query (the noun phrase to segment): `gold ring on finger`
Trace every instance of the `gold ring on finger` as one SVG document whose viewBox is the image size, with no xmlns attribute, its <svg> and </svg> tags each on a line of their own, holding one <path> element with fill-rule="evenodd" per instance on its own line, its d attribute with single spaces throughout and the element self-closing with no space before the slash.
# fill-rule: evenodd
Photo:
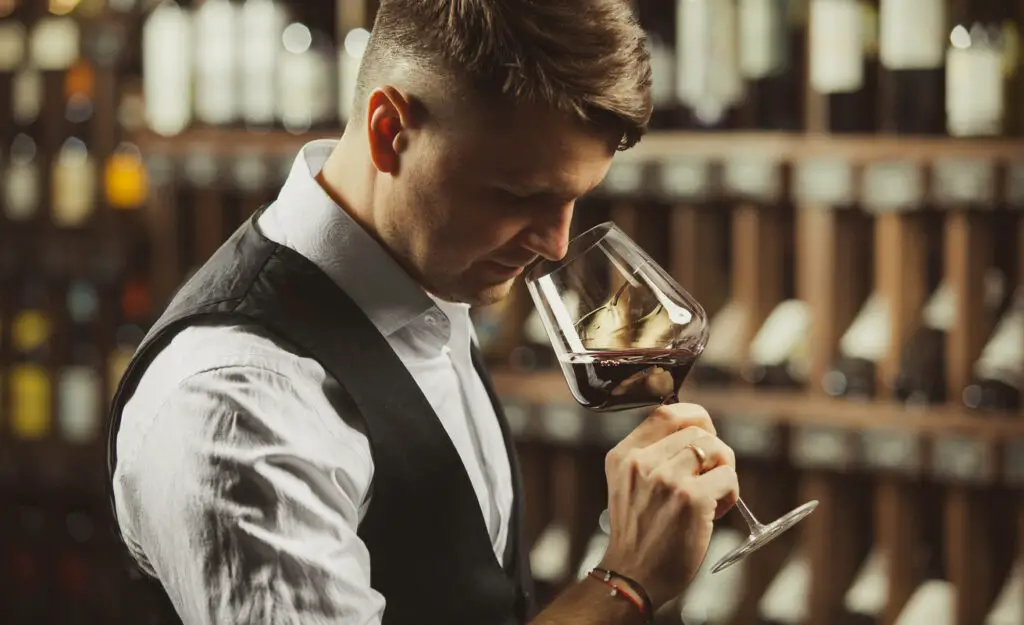
<svg viewBox="0 0 1024 625">
<path fill-rule="evenodd" d="M 705 451 L 698 446 L 692 443 L 686 445 L 686 447 L 692 450 L 697 458 L 700 472 L 703 472 L 707 462 L 707 455 Z"/>
</svg>

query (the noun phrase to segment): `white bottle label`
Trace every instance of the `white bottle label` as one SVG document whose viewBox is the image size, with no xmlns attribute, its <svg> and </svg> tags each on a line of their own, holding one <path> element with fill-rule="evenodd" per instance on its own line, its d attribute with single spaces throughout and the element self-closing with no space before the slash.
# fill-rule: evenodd
<svg viewBox="0 0 1024 625">
<path fill-rule="evenodd" d="M 955 591 L 953 586 L 950 582 L 937 580 L 929 580 L 920 585 L 911 596 L 904 608 L 895 621 L 894 625 L 954 625 L 954 615 L 953 604 L 955 596 Z"/>
<path fill-rule="evenodd" d="M 214 125 L 228 124 L 236 120 L 240 111 L 236 75 L 238 45 L 236 39 L 236 32 L 238 9 L 230 0 L 207 0 L 195 13 L 196 54 L 193 60 L 195 75 L 195 104 L 196 116 L 203 122 Z"/>
<path fill-rule="evenodd" d="M 986 618 L 985 625 L 1018 625 L 1024 622 L 1024 558 L 1018 558 L 1007 580 L 994 603 L 991 611 Z"/>
<path fill-rule="evenodd" d="M 922 312 L 922 318 L 924 326 L 930 329 L 946 332 L 955 321 L 956 313 L 956 294 L 948 283 L 943 281 L 927 301 Z"/>
<path fill-rule="evenodd" d="M 82 225 L 92 212 L 96 199 L 96 169 L 94 160 L 88 152 L 86 145 L 78 139 L 69 139 L 61 150 L 54 164 L 52 193 L 53 199 L 53 221 L 60 227 L 73 227 Z"/>
<path fill-rule="evenodd" d="M 841 352 L 847 357 L 863 359 L 872 362 L 879 362 L 889 350 L 891 335 L 891 324 L 890 315 L 887 299 L 876 293 L 872 293 L 860 310 L 853 322 L 841 338 L 840 347 Z"/>
<path fill-rule="evenodd" d="M 766 366 L 776 366 L 784 363 L 797 349 L 809 330 L 811 318 L 810 311 L 806 303 L 799 300 L 791 299 L 783 302 L 776 306 L 759 330 L 750 346 L 750 357 L 755 364 Z"/>
<path fill-rule="evenodd" d="M 738 17 L 740 54 L 739 63 L 741 75 L 747 79 L 759 79 L 778 74 L 785 69 L 787 61 L 787 50 L 786 9 L 784 0 L 740 0 Z"/>
<path fill-rule="evenodd" d="M 766 590 L 759 604 L 760 616 L 766 620 L 785 625 L 799 625 L 806 621 L 811 574 L 810 563 L 803 553 L 798 551 L 791 556 Z"/>
<path fill-rule="evenodd" d="M 680 101 L 689 104 L 700 122 L 711 125 L 718 122 L 730 106 L 739 101 L 743 94 L 743 82 L 739 66 L 739 45 L 737 34 L 736 0 L 677 0 L 677 87 Z"/>
<path fill-rule="evenodd" d="M 13 80 L 12 89 L 12 114 L 16 125 L 28 125 L 37 119 L 40 113 L 44 96 L 44 85 L 41 73 L 32 67 L 27 67 L 16 74 Z"/>
<path fill-rule="evenodd" d="M 40 178 L 36 159 L 23 162 L 11 162 L 6 169 L 3 183 L 4 195 L 5 216 L 12 221 L 21 221 L 29 219 L 35 215 L 39 205 Z"/>
<path fill-rule="evenodd" d="M 178 134 L 187 128 L 191 122 L 192 112 L 192 35 L 190 18 L 176 3 L 166 2 L 155 9 L 144 24 L 142 37 L 143 87 L 147 125 L 156 133 L 168 136 Z M 174 49 L 173 55 L 167 52 Z"/>
<path fill-rule="evenodd" d="M 93 441 L 97 437 L 102 420 L 99 413 L 101 387 L 102 383 L 99 375 L 92 367 L 82 366 L 73 366 L 62 371 L 59 382 L 59 409 L 58 422 L 62 437 L 66 441 L 75 444 L 85 444 Z"/>
<path fill-rule="evenodd" d="M 80 57 L 80 30 L 75 19 L 68 17 L 46 17 L 37 22 L 31 33 L 31 53 L 35 66 L 42 70 L 61 71 L 68 69 Z"/>
<path fill-rule="evenodd" d="M 872 549 L 858 573 L 853 584 L 845 595 L 844 603 L 846 610 L 852 613 L 868 616 L 873 618 L 878 616 L 887 604 L 888 598 L 888 567 L 886 555 L 880 549 Z"/>
<path fill-rule="evenodd" d="M 1002 55 L 998 49 L 983 42 L 972 41 L 972 34 L 967 32 L 962 26 L 958 26 L 951 35 L 952 46 L 946 54 L 946 97 L 947 129 L 951 136 L 982 136 L 997 135 L 1002 132 L 1004 117 L 1004 92 L 1005 86 Z"/>
<path fill-rule="evenodd" d="M 864 25 L 860 5 L 856 0 L 812 0 L 810 8 L 810 80 L 814 89 L 821 93 L 845 93 L 858 91 L 864 85 L 864 71 L 863 58 L 864 50 L 863 31 Z"/>
<path fill-rule="evenodd" d="M 588 572 L 595 567 L 599 565 L 607 550 L 610 539 L 609 535 L 603 531 L 599 530 L 593 534 L 589 540 L 583 557 L 577 572 L 577 578 L 582 580 L 587 577 Z"/>
<path fill-rule="evenodd" d="M 980 379 L 998 381 L 1013 387 L 1019 388 L 1024 377 L 1024 307 L 1018 305 L 1003 315 L 973 368 L 974 375 Z"/>
<path fill-rule="evenodd" d="M 23 62 L 27 38 L 24 26 L 19 22 L 12 20 L 5 19 L 0 21 L 0 72 L 11 72 L 17 69 Z"/>
<path fill-rule="evenodd" d="M 273 0 L 248 0 L 241 9 L 240 61 L 242 65 L 243 95 L 241 102 L 244 120 L 249 123 L 267 125 L 273 122 L 276 114 L 274 73 L 286 19 L 283 9 Z"/>
<path fill-rule="evenodd" d="M 277 78 L 277 95 L 280 108 L 279 115 L 285 127 L 291 132 L 303 132 L 322 119 L 326 111 L 323 83 L 327 76 L 324 65 L 316 52 L 311 49 L 301 53 L 283 52 L 279 59 Z"/>
<path fill-rule="evenodd" d="M 722 309 L 717 312 L 711 320 L 709 330 L 709 338 L 700 360 L 702 364 L 715 366 L 726 370 L 731 369 L 739 364 L 738 360 L 743 348 L 741 343 L 742 329 L 746 321 L 746 315 L 741 306 L 729 300 Z"/>
<path fill-rule="evenodd" d="M 652 94 L 653 104 L 656 109 L 671 106 L 675 101 L 676 96 L 675 81 L 676 76 L 675 67 L 675 51 L 655 34 L 649 34 L 647 42 L 650 58 L 650 63 L 652 75 Z"/>
<path fill-rule="evenodd" d="M 894 70 L 942 68 L 947 37 L 945 0 L 880 0 L 880 61 L 885 67 Z"/>
</svg>

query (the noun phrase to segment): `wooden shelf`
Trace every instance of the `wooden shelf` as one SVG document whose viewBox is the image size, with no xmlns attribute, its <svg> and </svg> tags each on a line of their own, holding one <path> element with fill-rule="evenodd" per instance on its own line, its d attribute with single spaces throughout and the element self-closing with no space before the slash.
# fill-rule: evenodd
<svg viewBox="0 0 1024 625">
<path fill-rule="evenodd" d="M 960 139 L 944 137 L 917 136 L 824 134 L 818 133 L 730 132 L 694 133 L 690 132 L 665 131 L 647 134 L 635 148 L 622 152 L 619 158 L 632 161 L 666 161 L 682 157 L 697 157 L 711 161 L 723 160 L 734 157 L 753 158 L 768 158 L 783 162 L 792 162 L 820 158 L 839 159 L 853 165 L 879 161 L 902 160 L 926 163 L 948 158 L 975 158 L 990 161 L 1024 161 L 1024 139 Z"/>
<path fill-rule="evenodd" d="M 908 407 L 891 401 L 851 401 L 796 392 L 754 390 L 741 388 L 685 390 L 681 400 L 703 405 L 719 425 L 719 433 L 741 457 L 769 459 L 783 457 L 806 469 L 888 471 L 912 475 L 928 475 L 948 482 L 1024 484 L 1024 419 L 1008 413 L 983 413 L 953 406 Z M 537 437 L 567 444 L 592 443 L 613 445 L 639 423 L 646 411 L 622 413 L 594 413 L 578 408 L 559 372 L 522 373 L 499 370 L 492 373 L 497 392 L 512 408 L 515 431 L 527 438 Z"/>
<path fill-rule="evenodd" d="M 713 161 L 739 156 L 747 158 L 770 158 L 784 163 L 825 157 L 844 160 L 851 164 L 890 160 L 905 160 L 926 163 L 945 158 L 977 158 L 989 161 L 1024 161 L 1024 139 L 969 140 L 939 137 L 871 135 L 831 135 L 811 133 L 737 132 L 709 132 L 662 131 L 648 133 L 637 146 L 618 155 L 617 159 L 632 161 L 664 161 L 691 156 Z M 262 132 L 230 128 L 192 128 L 179 135 L 167 137 L 148 132 L 137 134 L 134 140 L 143 152 L 182 156 L 200 150 L 219 156 L 232 156 L 256 153 L 291 155 L 305 142 L 316 139 L 340 137 L 341 126 L 337 130 L 317 131 L 295 135 L 282 130 Z"/>
</svg>

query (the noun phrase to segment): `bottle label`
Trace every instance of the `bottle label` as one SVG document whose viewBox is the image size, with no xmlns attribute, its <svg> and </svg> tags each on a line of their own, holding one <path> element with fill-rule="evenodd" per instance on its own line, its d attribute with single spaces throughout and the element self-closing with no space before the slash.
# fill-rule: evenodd
<svg viewBox="0 0 1024 625">
<path fill-rule="evenodd" d="M 810 9 L 810 80 L 814 89 L 821 93 L 840 93 L 855 92 L 861 89 L 864 83 L 864 49 L 863 18 L 859 3 L 854 0 L 813 0 Z"/>
<path fill-rule="evenodd" d="M 10 163 L 4 174 L 4 184 L 5 216 L 12 221 L 22 221 L 30 219 L 36 214 L 40 201 L 40 182 L 39 175 L 35 162 L 31 161 L 27 163 Z"/>
<path fill-rule="evenodd" d="M 661 162 L 657 170 L 659 190 L 669 198 L 680 199 L 692 198 L 696 199 L 703 198 L 709 190 L 710 174 L 710 165 L 707 160 L 696 158 L 677 158 Z"/>
<path fill-rule="evenodd" d="M 242 35 L 239 43 L 241 47 L 240 61 L 243 67 L 242 75 L 244 96 L 241 103 L 245 120 L 250 123 L 268 125 L 274 121 L 275 115 L 274 66 L 285 23 L 285 16 L 280 5 L 271 0 L 250 0 L 241 6 L 241 25 Z"/>
<path fill-rule="evenodd" d="M 844 601 L 846 610 L 854 614 L 864 615 L 874 618 L 881 614 L 888 601 L 888 566 L 884 552 L 878 549 L 872 549 L 857 575 L 853 584 L 846 593 Z"/>
<path fill-rule="evenodd" d="M 1020 388 L 1024 375 L 1024 308 L 1018 305 L 1003 315 L 973 368 L 973 373 L 978 379 L 998 381 L 1014 388 Z"/>
<path fill-rule="evenodd" d="M 717 0 L 681 0 L 677 3 L 676 84 L 680 101 L 691 106 L 698 120 L 707 126 L 718 123 L 728 108 L 743 96 L 743 81 L 739 66 L 739 46 L 737 40 L 737 18 L 734 3 Z"/>
<path fill-rule="evenodd" d="M 947 130 L 953 136 L 988 136 L 1001 134 L 1004 120 L 1004 97 L 1005 83 L 1003 73 L 1003 60 L 1000 51 L 986 42 L 971 42 L 972 35 L 958 25 L 951 36 L 952 46 L 946 53 L 946 96 Z"/>
<path fill-rule="evenodd" d="M 87 444 L 96 439 L 101 421 L 99 412 L 102 382 L 99 375 L 93 368 L 85 366 L 76 366 L 68 368 L 61 372 L 59 384 L 59 427 L 62 439 L 73 444 Z"/>
<path fill-rule="evenodd" d="M 235 25 L 238 8 L 228 0 L 208 0 L 197 10 L 195 18 L 196 48 L 195 81 L 195 108 L 197 117 L 202 121 L 215 126 L 234 122 L 240 112 L 236 86 L 237 44 Z"/>
<path fill-rule="evenodd" d="M 955 591 L 952 583 L 939 580 L 927 580 L 920 585 L 912 595 L 893 625 L 953 625 L 952 606 L 954 601 Z"/>
<path fill-rule="evenodd" d="M 777 366 L 786 362 L 796 349 L 809 330 L 811 316 L 807 303 L 794 299 L 783 302 L 776 306 L 759 330 L 750 346 L 750 357 L 753 363 L 764 366 Z"/>
<path fill-rule="evenodd" d="M 655 108 L 661 108 L 671 106 L 675 101 L 675 53 L 670 46 L 654 33 L 649 33 L 647 41 L 652 75 L 652 97 Z"/>
<path fill-rule="evenodd" d="M 986 619 L 986 625 L 1013 625 L 1017 623 L 1024 623 L 1024 557 L 1018 557 L 1003 587 Z"/>
<path fill-rule="evenodd" d="M 37 22 L 31 33 L 30 45 L 32 58 L 36 67 L 45 71 L 62 71 L 67 69 L 80 57 L 80 30 L 75 19 L 68 17 L 46 17 Z"/>
<path fill-rule="evenodd" d="M 745 78 L 755 80 L 783 73 L 786 69 L 788 50 L 787 14 L 786 0 L 739 0 L 739 63 L 741 75 Z"/>
<path fill-rule="evenodd" d="M 872 293 L 864 304 L 851 325 L 843 335 L 840 342 L 840 351 L 844 356 L 861 359 L 877 363 L 885 356 L 890 346 L 891 330 L 890 314 L 887 299 L 876 293 Z"/>
<path fill-rule="evenodd" d="M 809 591 L 811 579 L 810 562 L 802 551 L 795 551 L 786 562 L 782 569 L 775 577 L 762 597 L 759 606 L 760 616 L 765 620 L 782 625 L 798 625 L 805 622 L 807 613 Z"/>
<path fill-rule="evenodd" d="M 48 434 L 51 423 L 51 402 L 50 379 L 45 368 L 34 365 L 16 365 L 10 373 L 12 407 L 11 422 L 12 432 L 15 437 L 25 440 L 35 440 L 43 438 Z"/>
<path fill-rule="evenodd" d="M 358 73 L 364 52 L 370 36 L 368 30 L 357 28 L 347 32 L 343 45 L 339 47 L 338 69 L 339 73 L 339 112 L 342 120 L 347 121 L 351 117 L 354 100 Z"/>
<path fill-rule="evenodd" d="M 922 320 L 925 327 L 942 332 L 947 331 L 952 325 L 955 320 L 956 312 L 956 299 L 955 292 L 948 283 L 942 282 L 928 299 L 922 312 Z"/>
<path fill-rule="evenodd" d="M 94 209 L 96 194 L 96 172 L 94 162 L 84 143 L 76 140 L 69 140 L 77 143 L 67 145 L 61 151 L 54 165 L 53 178 L 53 220 L 58 226 L 65 227 L 81 226 L 88 218 Z"/>
<path fill-rule="evenodd" d="M 24 27 L 21 23 L 13 20 L 2 20 L 0 24 L 0 73 L 15 71 L 23 62 L 27 37 Z"/>
<path fill-rule="evenodd" d="M 145 102 L 145 114 L 147 123 L 154 132 L 164 135 L 175 135 L 184 130 L 191 122 L 192 110 L 192 86 L 193 82 L 190 52 L 192 48 L 191 23 L 188 15 L 176 3 L 161 3 L 147 19 L 143 28 L 142 44 L 143 74 L 143 91 Z M 176 54 L 168 54 L 167 50 L 176 50 Z"/>
<path fill-rule="evenodd" d="M 737 360 L 743 349 L 741 342 L 742 330 L 746 320 L 746 315 L 742 307 L 730 300 L 711 320 L 709 330 L 709 338 L 700 360 L 701 364 L 710 365 L 725 369 L 732 369 L 739 364 Z"/>
<path fill-rule="evenodd" d="M 687 589 L 681 605 L 681 615 L 684 623 L 726 623 L 732 621 L 739 607 L 743 597 L 744 564 L 742 561 L 724 570 L 712 575 L 710 569 L 713 564 L 743 544 L 747 538 L 735 530 L 725 527 L 717 528 L 712 535 L 700 572 Z"/>
<path fill-rule="evenodd" d="M 35 68 L 29 67 L 20 71 L 15 75 L 12 86 L 12 113 L 15 124 L 23 126 L 28 125 L 37 119 L 41 110 L 44 94 L 44 86 L 41 73 Z"/>
<path fill-rule="evenodd" d="M 880 61 L 886 67 L 893 70 L 928 69 L 942 68 L 947 38 L 945 0 L 880 0 Z"/>
</svg>

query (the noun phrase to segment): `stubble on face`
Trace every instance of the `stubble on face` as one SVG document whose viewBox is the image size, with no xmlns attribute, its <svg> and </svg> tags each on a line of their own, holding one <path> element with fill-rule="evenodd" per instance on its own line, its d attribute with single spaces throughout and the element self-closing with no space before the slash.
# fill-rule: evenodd
<svg viewBox="0 0 1024 625">
<path fill-rule="evenodd" d="M 512 106 L 478 100 L 464 94 L 454 98 L 433 92 L 418 101 L 423 121 L 411 131 L 400 174 L 386 180 L 386 201 L 377 224 L 381 236 L 407 270 L 431 293 L 445 300 L 462 302 L 477 306 L 496 303 L 509 294 L 516 279 L 502 278 L 492 263 L 517 266 L 524 265 L 540 255 L 551 256 L 550 239 L 567 236 L 567 222 L 575 199 L 597 185 L 603 178 L 614 154 L 617 138 L 596 131 L 561 113 L 540 107 Z"/>
</svg>

